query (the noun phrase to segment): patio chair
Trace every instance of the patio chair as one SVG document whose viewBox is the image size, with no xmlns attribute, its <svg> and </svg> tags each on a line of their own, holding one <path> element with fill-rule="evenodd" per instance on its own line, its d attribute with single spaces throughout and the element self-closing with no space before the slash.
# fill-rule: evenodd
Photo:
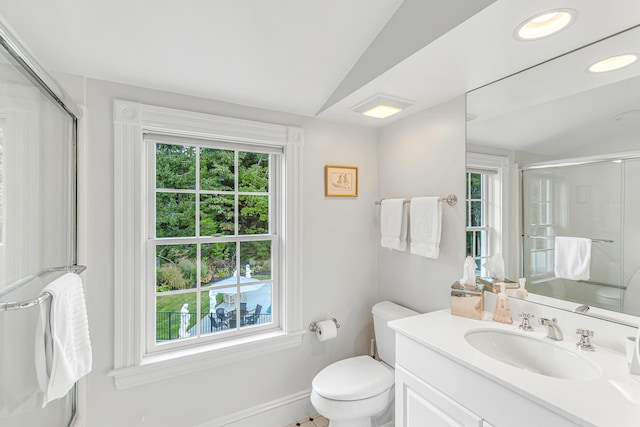
<svg viewBox="0 0 640 427">
<path fill-rule="evenodd" d="M 216 309 L 216 315 L 218 319 L 218 322 L 221 327 L 224 326 L 229 327 L 229 317 L 227 314 L 225 309 L 220 307 Z"/>
<path fill-rule="evenodd" d="M 246 316 L 245 321 L 246 324 L 257 324 L 261 313 L 262 307 L 260 304 L 257 304 L 253 314 Z"/>
<path fill-rule="evenodd" d="M 214 330 L 220 329 L 222 326 L 216 315 L 214 313 L 210 312 L 208 315 L 210 323 L 210 332 L 214 332 Z"/>
<path fill-rule="evenodd" d="M 240 319 L 241 325 L 247 324 L 246 323 L 246 318 L 248 314 L 247 311 L 247 304 L 245 301 L 244 303 L 240 303 Z"/>
</svg>

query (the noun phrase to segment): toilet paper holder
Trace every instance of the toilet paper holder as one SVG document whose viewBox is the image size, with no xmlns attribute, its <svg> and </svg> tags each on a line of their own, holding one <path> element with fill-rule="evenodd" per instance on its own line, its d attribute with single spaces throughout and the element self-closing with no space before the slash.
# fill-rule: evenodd
<svg viewBox="0 0 640 427">
<path fill-rule="evenodd" d="M 310 332 L 311 332 L 315 333 L 317 330 L 317 323 L 318 322 L 314 321 L 310 323 L 308 328 Z M 334 318 L 329 319 L 331 320 L 335 323 L 336 327 L 336 328 L 340 328 L 340 323 L 339 325 L 338 321 Z"/>
</svg>

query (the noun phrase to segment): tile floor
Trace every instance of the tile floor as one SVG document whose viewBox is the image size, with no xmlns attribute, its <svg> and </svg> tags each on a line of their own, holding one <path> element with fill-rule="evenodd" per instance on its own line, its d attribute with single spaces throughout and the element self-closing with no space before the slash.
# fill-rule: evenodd
<svg viewBox="0 0 640 427">
<path fill-rule="evenodd" d="M 294 423 L 287 425 L 283 427 L 327 427 L 329 423 L 329 420 L 322 416 L 318 415 L 313 415 L 313 416 L 302 419 Z"/>
</svg>

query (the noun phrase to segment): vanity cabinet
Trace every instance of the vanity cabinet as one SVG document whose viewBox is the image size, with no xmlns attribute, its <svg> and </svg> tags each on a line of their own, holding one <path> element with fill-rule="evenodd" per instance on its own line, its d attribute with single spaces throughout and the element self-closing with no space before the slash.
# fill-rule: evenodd
<svg viewBox="0 0 640 427">
<path fill-rule="evenodd" d="M 395 400 L 396 426 L 407 427 L 514 427 L 538 427 L 547 425 L 555 427 L 574 427 L 585 424 L 572 421 L 521 394 L 517 393 L 470 368 L 456 362 L 449 357 L 415 341 L 400 333 L 396 333 L 396 379 Z"/>
<path fill-rule="evenodd" d="M 409 427 L 427 426 L 484 427 L 490 426 L 487 424 L 483 424 L 483 420 L 479 417 L 400 366 L 396 366 L 396 374 L 396 413 L 396 426 Z"/>
</svg>

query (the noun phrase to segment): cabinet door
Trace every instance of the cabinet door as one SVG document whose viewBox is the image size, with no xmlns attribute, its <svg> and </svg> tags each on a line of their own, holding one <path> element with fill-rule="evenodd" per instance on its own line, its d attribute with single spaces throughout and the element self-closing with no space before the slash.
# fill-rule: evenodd
<svg viewBox="0 0 640 427">
<path fill-rule="evenodd" d="M 401 367 L 396 365 L 396 426 L 409 427 L 483 427 L 483 420 L 479 417 Z"/>
</svg>

